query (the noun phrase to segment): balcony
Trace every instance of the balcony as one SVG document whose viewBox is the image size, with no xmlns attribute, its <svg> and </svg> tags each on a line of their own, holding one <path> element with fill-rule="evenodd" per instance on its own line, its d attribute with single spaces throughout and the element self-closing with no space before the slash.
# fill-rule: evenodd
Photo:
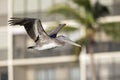
<svg viewBox="0 0 120 80">
<path fill-rule="evenodd" d="M 116 51 L 120 51 L 120 42 L 97 42 L 99 43 L 95 43 L 93 46 L 93 49 L 94 53 L 105 52 L 111 52 Z M 88 46 L 87 48 L 87 54 L 88 52 Z"/>
</svg>

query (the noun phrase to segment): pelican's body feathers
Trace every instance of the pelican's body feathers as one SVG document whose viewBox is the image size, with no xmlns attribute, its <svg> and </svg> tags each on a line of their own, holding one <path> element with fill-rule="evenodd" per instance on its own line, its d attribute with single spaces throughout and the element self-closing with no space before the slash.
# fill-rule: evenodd
<svg viewBox="0 0 120 80">
<path fill-rule="evenodd" d="M 57 36 L 58 32 L 66 25 L 64 24 L 59 24 L 58 27 L 57 27 L 49 33 L 46 33 L 42 26 L 40 19 L 32 18 L 19 18 L 13 17 L 8 21 L 9 23 L 9 24 L 14 26 L 15 25 L 25 26 L 24 27 L 27 33 L 30 37 L 36 44 L 36 45 L 28 47 L 28 49 L 32 49 L 43 50 L 50 49 L 55 47 L 62 46 L 66 43 L 67 43 L 81 47 L 80 46 L 80 45 L 75 43 L 68 39 L 64 39 L 66 38 L 62 36 Z"/>
</svg>

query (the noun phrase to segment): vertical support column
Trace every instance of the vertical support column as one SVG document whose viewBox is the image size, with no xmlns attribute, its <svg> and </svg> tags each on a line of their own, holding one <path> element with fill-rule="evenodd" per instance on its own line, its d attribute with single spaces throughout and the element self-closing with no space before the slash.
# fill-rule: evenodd
<svg viewBox="0 0 120 80">
<path fill-rule="evenodd" d="M 86 51 L 85 47 L 82 47 L 82 51 L 80 55 L 79 56 L 79 60 L 80 64 L 79 62 L 80 66 L 80 80 L 86 80 L 86 76 L 87 78 L 86 73 Z"/>
<path fill-rule="evenodd" d="M 12 27 L 8 25 L 8 80 L 13 80 L 13 38 L 12 31 Z M 13 0 L 8 0 L 8 21 L 9 19 L 9 18 L 13 16 Z"/>
</svg>

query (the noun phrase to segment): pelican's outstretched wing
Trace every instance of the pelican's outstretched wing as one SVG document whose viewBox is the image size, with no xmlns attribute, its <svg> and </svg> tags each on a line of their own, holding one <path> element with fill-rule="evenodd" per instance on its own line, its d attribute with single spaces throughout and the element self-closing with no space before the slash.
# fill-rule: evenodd
<svg viewBox="0 0 120 80">
<path fill-rule="evenodd" d="M 17 25 L 24 26 L 25 29 L 30 37 L 35 41 L 39 35 L 40 38 L 44 36 L 44 38 L 49 37 L 46 32 L 45 32 L 43 28 L 40 20 L 39 19 L 31 18 L 19 18 L 13 17 L 8 21 L 10 25 Z"/>
<path fill-rule="evenodd" d="M 59 24 L 58 27 L 57 27 L 48 34 L 50 37 L 55 38 L 56 38 L 56 37 L 58 33 L 66 24 Z"/>
</svg>

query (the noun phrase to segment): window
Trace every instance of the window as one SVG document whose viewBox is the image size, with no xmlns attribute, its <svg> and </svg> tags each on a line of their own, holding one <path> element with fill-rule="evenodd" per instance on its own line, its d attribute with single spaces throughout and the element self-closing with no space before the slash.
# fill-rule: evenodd
<svg viewBox="0 0 120 80">
<path fill-rule="evenodd" d="M 13 38 L 13 50 L 14 56 L 13 54 L 14 58 L 24 58 L 26 47 L 26 35 L 14 35 Z"/>
<path fill-rule="evenodd" d="M 70 80 L 80 80 L 80 71 L 79 67 L 72 67 L 70 70 Z"/>
<path fill-rule="evenodd" d="M 36 80 L 55 80 L 55 70 L 53 69 L 40 69 L 42 70 L 37 70 L 36 75 Z"/>
<path fill-rule="evenodd" d="M 7 41 L 8 43 L 7 39 L 8 35 L 7 37 L 7 29 L 5 28 L 3 29 L 2 27 L 0 30 L 0 38 L 1 36 L 0 43 L 0 60 L 6 60 L 7 58 L 7 47 L 8 49 Z"/>
<path fill-rule="evenodd" d="M 1 79 L 0 80 L 8 80 L 8 74 L 6 73 L 1 73 Z"/>
</svg>

